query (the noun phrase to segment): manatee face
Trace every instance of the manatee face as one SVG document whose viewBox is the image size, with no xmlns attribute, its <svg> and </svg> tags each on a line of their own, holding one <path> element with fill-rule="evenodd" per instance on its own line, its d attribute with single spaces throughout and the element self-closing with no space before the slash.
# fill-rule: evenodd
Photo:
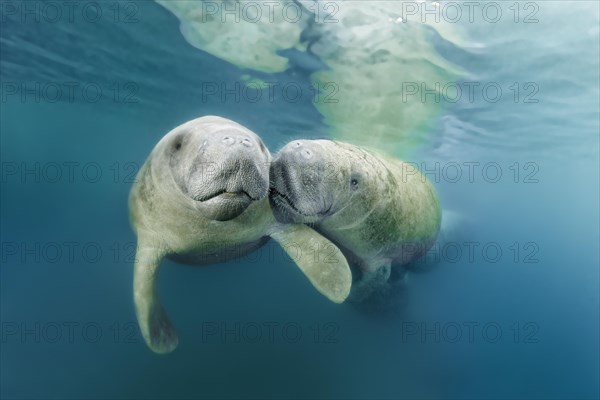
<svg viewBox="0 0 600 400">
<path fill-rule="evenodd" d="M 194 205 L 206 218 L 222 221 L 233 219 L 246 210 L 251 204 L 264 198 L 268 192 L 268 165 L 270 154 L 258 136 L 249 130 L 232 121 L 217 117 L 205 117 L 187 123 L 170 132 L 161 143 L 161 162 L 167 162 L 173 180 L 181 193 L 194 201 Z"/>
<path fill-rule="evenodd" d="M 335 142 L 324 140 L 297 140 L 286 145 L 278 153 L 270 168 L 271 185 L 270 190 L 270 200 L 278 220 L 282 222 L 305 223 L 317 223 L 340 212 L 350 206 L 366 205 L 369 195 L 369 174 L 358 161 L 359 155 Z"/>
</svg>

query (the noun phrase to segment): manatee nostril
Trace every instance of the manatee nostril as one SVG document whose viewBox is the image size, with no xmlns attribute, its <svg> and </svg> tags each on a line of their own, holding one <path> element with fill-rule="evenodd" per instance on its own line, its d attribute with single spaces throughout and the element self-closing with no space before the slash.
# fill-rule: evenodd
<svg viewBox="0 0 600 400">
<path fill-rule="evenodd" d="M 231 145 L 235 143 L 235 139 L 229 136 L 225 136 L 221 141 L 227 145 Z"/>
<path fill-rule="evenodd" d="M 306 159 L 308 159 L 312 158 L 312 153 L 311 151 L 307 149 L 303 149 L 301 152 L 302 157 Z"/>
<path fill-rule="evenodd" d="M 301 142 L 297 141 L 298 142 L 294 142 L 293 146 L 296 148 L 297 148 L 301 146 Z"/>
<path fill-rule="evenodd" d="M 253 145 L 252 141 L 251 140 L 247 138 L 243 138 L 240 142 L 241 142 L 241 144 L 247 147 L 252 147 Z"/>
</svg>

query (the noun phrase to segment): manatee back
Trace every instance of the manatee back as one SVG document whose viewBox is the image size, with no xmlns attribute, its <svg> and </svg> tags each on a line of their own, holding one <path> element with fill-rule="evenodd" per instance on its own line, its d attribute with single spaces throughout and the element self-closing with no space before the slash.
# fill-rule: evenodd
<svg viewBox="0 0 600 400">
<path fill-rule="evenodd" d="M 436 190 L 432 184 L 414 165 L 399 160 L 387 159 L 387 163 L 395 179 L 396 183 L 398 201 L 395 210 L 401 217 L 396 229 L 401 245 L 394 259 L 395 264 L 405 264 L 419 257 L 429 250 L 435 241 L 441 227 L 441 209 Z"/>
</svg>

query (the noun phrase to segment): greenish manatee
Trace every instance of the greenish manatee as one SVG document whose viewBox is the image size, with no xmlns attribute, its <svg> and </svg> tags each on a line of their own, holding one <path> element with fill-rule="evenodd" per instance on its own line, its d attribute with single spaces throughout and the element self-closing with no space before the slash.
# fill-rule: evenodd
<svg viewBox="0 0 600 400">
<path fill-rule="evenodd" d="M 332 243 L 310 228 L 300 225 L 278 223 L 273 215 L 268 198 L 270 153 L 256 134 L 235 122 L 215 116 L 208 116 L 193 120 L 175 128 L 164 136 L 155 147 L 140 170 L 129 196 L 130 221 L 138 238 L 134 271 L 134 302 L 139 325 L 145 341 L 155 353 L 169 353 L 177 347 L 178 339 L 165 310 L 160 303 L 156 288 L 159 266 L 165 257 L 188 264 L 204 265 L 222 262 L 245 255 L 263 245 L 270 237 L 274 238 L 293 259 L 317 290 L 336 303 L 342 303 L 349 294 L 352 279 L 350 269 L 344 256 Z"/>
<path fill-rule="evenodd" d="M 350 299 L 359 302 L 364 300 L 387 282 L 394 266 L 394 275 L 401 277 L 405 271 L 402 267 L 425 254 L 435 242 L 441 224 L 441 210 L 435 190 L 428 180 L 413 165 L 346 143 L 327 140 L 299 140 L 288 143 L 277 153 L 270 169 L 271 181 L 270 198 L 276 217 L 280 222 L 307 224 L 333 242 L 344 254 L 357 275 L 350 294 Z"/>
</svg>

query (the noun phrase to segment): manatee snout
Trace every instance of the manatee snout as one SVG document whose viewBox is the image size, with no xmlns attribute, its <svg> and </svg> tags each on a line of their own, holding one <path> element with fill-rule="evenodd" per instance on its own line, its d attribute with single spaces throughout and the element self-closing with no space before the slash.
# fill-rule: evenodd
<svg viewBox="0 0 600 400">
<path fill-rule="evenodd" d="M 331 192 L 327 187 L 327 177 L 331 174 L 329 170 L 331 166 L 326 163 L 318 143 L 311 141 L 298 140 L 289 143 L 278 152 L 270 167 L 270 186 L 269 197 L 277 218 L 281 222 L 308 223 L 317 218 L 321 218 L 331 210 L 332 199 Z"/>
<path fill-rule="evenodd" d="M 183 192 L 196 201 L 206 217 L 222 221 L 234 218 L 243 212 L 254 202 L 261 200 L 267 196 L 269 187 L 268 170 L 270 154 L 258 136 L 249 131 L 229 128 L 202 135 L 191 132 L 174 146 L 171 164 L 177 169 L 187 171 L 174 174 L 175 179 Z"/>
</svg>

